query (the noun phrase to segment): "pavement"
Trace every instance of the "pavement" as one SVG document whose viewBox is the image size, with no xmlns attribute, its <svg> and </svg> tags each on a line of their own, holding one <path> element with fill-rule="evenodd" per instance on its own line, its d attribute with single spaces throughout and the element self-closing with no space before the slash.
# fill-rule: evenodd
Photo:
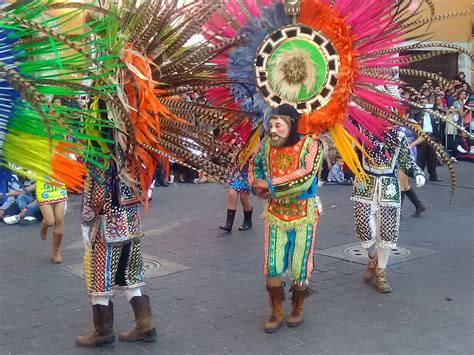
<svg viewBox="0 0 474 355">
<path fill-rule="evenodd" d="M 411 217 L 415 207 L 405 202 L 399 244 L 401 257 L 393 257 L 387 272 L 394 292 L 379 295 L 373 287 L 362 282 L 363 258 L 346 260 L 344 250 L 355 244 L 349 186 L 323 186 L 319 192 L 325 208 L 319 224 L 315 268 L 311 287 L 317 291 L 305 304 L 305 322 L 298 328 L 283 327 L 275 334 L 266 334 L 261 329 L 267 314 L 267 299 L 262 272 L 263 250 L 263 226 L 258 216 L 261 212 L 261 202 L 254 199 L 256 216 L 253 230 L 224 234 L 216 227 L 224 222 L 226 193 L 222 184 L 183 184 L 157 189 L 149 209 L 143 215 L 144 230 L 143 249 L 149 259 L 157 258 L 158 263 L 146 265 L 151 274 L 159 265 L 157 277 L 149 278 L 144 290 L 151 298 L 158 335 L 156 343 L 118 343 L 114 348 L 94 349 L 76 348 L 74 337 L 92 331 L 91 307 L 80 276 L 82 249 L 80 230 L 80 196 L 72 196 L 67 210 L 62 265 L 52 265 L 49 259 L 51 242 L 38 239 L 38 226 L 0 225 L 0 354 L 316 354 L 474 354 L 473 200 L 474 196 L 473 164 L 456 163 L 458 187 L 452 206 L 448 205 L 450 189 L 446 167 L 438 167 L 443 182 L 429 183 L 417 192 L 428 209 L 419 219 Z M 132 309 L 121 292 L 117 291 L 115 298 L 115 331 L 128 330 L 133 324 Z M 236 220 L 237 227 L 244 218 L 239 210 Z M 285 305 L 285 313 L 289 308 L 289 298 Z"/>
</svg>

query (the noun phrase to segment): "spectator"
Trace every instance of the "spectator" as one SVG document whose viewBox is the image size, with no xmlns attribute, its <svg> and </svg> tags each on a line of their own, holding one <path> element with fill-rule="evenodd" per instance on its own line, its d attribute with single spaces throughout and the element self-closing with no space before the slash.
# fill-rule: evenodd
<svg viewBox="0 0 474 355">
<path fill-rule="evenodd" d="M 456 138 L 456 144 L 455 142 L 456 147 L 455 152 L 457 161 L 458 160 L 472 162 L 474 162 L 474 146 L 471 141 L 470 141 L 466 131 L 460 131 L 457 137 Z"/>
<path fill-rule="evenodd" d="M 462 85 L 462 89 L 468 91 L 466 92 L 471 92 L 471 90 L 470 86 L 467 82 L 463 82 Z"/>
<path fill-rule="evenodd" d="M 15 204 L 12 204 L 9 209 L 5 211 L 5 216 L 3 220 L 7 224 L 14 224 L 19 223 L 23 225 L 27 225 L 36 223 L 40 218 L 40 213 L 39 209 L 38 202 L 33 196 L 35 189 L 36 185 L 33 184 L 23 189 L 17 189 L 10 191 L 7 195 L 14 198 L 16 197 Z"/>
<path fill-rule="evenodd" d="M 7 188 L 3 191 L 6 191 L 5 198 L 2 197 L 2 203 L 0 206 L 0 220 L 3 220 L 4 215 L 5 217 L 5 213 L 15 202 L 15 197 L 8 194 L 8 193 L 12 191 L 18 190 L 20 189 L 20 185 L 18 184 L 17 179 L 15 175 L 12 175 L 12 176 L 14 180 L 11 182 L 9 182 Z"/>
<path fill-rule="evenodd" d="M 426 167 L 430 176 L 429 181 L 443 181 L 438 178 L 436 169 L 437 163 L 437 157 L 435 149 L 425 141 L 422 141 L 417 148 L 417 164 L 423 172 Z M 416 113 L 414 118 L 427 134 L 436 141 L 439 141 L 440 134 L 439 131 L 439 123 L 437 122 L 435 117 L 425 110 L 421 110 Z M 422 99 L 421 104 L 428 105 L 427 99 Z"/>
<path fill-rule="evenodd" d="M 447 113 L 448 109 L 444 100 L 443 99 L 443 95 L 437 95 L 434 103 L 434 107 L 433 109 L 438 112 L 445 114 Z"/>
<path fill-rule="evenodd" d="M 465 81 L 465 73 L 461 71 L 461 72 L 458 73 L 458 75 L 456 79 L 460 81 Z"/>
<path fill-rule="evenodd" d="M 327 182 L 331 184 L 335 184 L 346 185 L 352 184 L 352 181 L 345 178 L 344 171 L 344 162 L 342 158 L 343 157 L 337 156 L 335 160 L 335 163 L 333 164 L 329 173 Z"/>
<path fill-rule="evenodd" d="M 473 117 L 474 103 L 474 95 L 470 95 L 465 105 L 465 109 L 468 111 L 466 115 L 467 117 L 468 125 L 465 124 L 465 128 L 470 131 L 474 131 L 474 121 L 472 115 Z"/>
<path fill-rule="evenodd" d="M 465 126 L 469 126 L 469 110 L 467 110 L 465 106 L 467 95 L 467 91 L 465 90 L 460 90 L 458 94 L 457 99 L 453 104 L 454 111 L 458 114 L 459 118 L 459 124 L 463 124 Z"/>
<path fill-rule="evenodd" d="M 454 89 L 452 88 L 448 88 L 446 91 L 446 95 L 445 93 L 447 107 L 451 107 L 455 101 L 456 99 L 456 97 L 454 93 Z"/>
<path fill-rule="evenodd" d="M 333 142 L 329 134 L 325 133 L 326 134 L 319 134 L 319 138 L 323 145 L 324 150 L 323 151 L 323 160 L 320 172 L 320 176 L 317 178 L 322 182 L 327 181 L 328 175 L 332 167 L 332 163 L 337 155 L 337 151 Z"/>
</svg>

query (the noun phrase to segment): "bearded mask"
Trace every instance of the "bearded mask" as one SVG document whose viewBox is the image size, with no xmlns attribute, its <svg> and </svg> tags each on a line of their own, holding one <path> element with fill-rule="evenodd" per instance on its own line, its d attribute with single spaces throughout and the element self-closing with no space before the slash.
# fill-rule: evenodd
<svg viewBox="0 0 474 355">
<path fill-rule="evenodd" d="M 292 146 L 300 140 L 300 136 L 297 131 L 298 120 L 300 116 L 296 109 L 290 105 L 284 104 L 277 107 L 272 114 L 269 121 L 268 133 L 269 135 L 270 143 L 273 147 Z"/>
</svg>

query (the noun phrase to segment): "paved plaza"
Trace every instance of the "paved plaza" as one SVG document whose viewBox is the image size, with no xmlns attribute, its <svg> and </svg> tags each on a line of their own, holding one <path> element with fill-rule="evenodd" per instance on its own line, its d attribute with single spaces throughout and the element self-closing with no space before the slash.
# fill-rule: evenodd
<svg viewBox="0 0 474 355">
<path fill-rule="evenodd" d="M 474 354 L 473 209 L 474 193 L 473 164 L 457 163 L 458 187 L 452 206 L 448 206 L 450 186 L 446 167 L 438 168 L 443 182 L 429 183 L 417 192 L 428 209 L 420 218 L 411 218 L 414 208 L 409 202 L 404 205 L 399 249 L 395 252 L 387 272 L 394 292 L 380 295 L 372 287 L 363 283 L 361 276 L 365 261 L 355 243 L 349 186 L 324 186 L 320 190 L 324 211 L 319 224 L 315 269 L 311 286 L 316 292 L 305 304 L 305 323 L 298 329 L 283 327 L 275 334 L 264 334 L 262 325 L 267 316 L 267 297 L 262 274 L 263 226 L 258 217 L 262 204 L 254 198 L 256 214 L 254 228 L 246 232 L 223 233 L 216 227 L 224 222 L 226 210 L 224 186 L 216 184 L 183 184 L 157 189 L 148 211 L 142 215 L 145 234 L 143 246 L 149 278 L 144 291 L 150 295 L 159 338 L 156 343 L 117 344 L 114 348 L 84 350 L 76 347 L 74 340 L 77 335 L 89 333 L 92 328 L 91 306 L 84 292 L 81 268 L 83 246 L 80 230 L 80 196 L 72 196 L 67 209 L 62 265 L 52 265 L 49 260 L 50 240 L 43 242 L 38 238 L 38 226 L 0 226 L 0 354 L 286 354 Z M 129 329 L 133 320 L 132 309 L 121 292 L 117 291 L 115 299 L 115 332 Z M 239 210 L 236 220 L 237 227 L 244 218 Z M 290 302 L 286 300 L 285 308 L 287 314 Z"/>
</svg>

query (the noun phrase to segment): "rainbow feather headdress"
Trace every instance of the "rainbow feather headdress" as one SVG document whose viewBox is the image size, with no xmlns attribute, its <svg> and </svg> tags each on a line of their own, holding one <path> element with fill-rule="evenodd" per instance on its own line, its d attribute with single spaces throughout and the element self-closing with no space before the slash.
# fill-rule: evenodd
<svg viewBox="0 0 474 355">
<path fill-rule="evenodd" d="M 364 179 L 364 173 L 353 146 L 363 151 L 361 143 L 370 144 L 363 132 L 367 131 L 381 139 L 388 128 L 394 125 L 408 125 L 432 144 L 444 158 L 454 176 L 450 162 L 443 149 L 421 130 L 398 115 L 396 111 L 403 107 L 422 107 L 415 102 L 404 100 L 397 95 L 395 88 L 404 84 L 399 75 L 419 76 L 444 81 L 438 74 L 404 68 L 407 64 L 451 51 L 456 51 L 469 55 L 468 51 L 455 45 L 439 43 L 430 44 L 422 42 L 427 38 L 410 36 L 415 29 L 426 28 L 433 22 L 456 16 L 467 15 L 467 11 L 436 15 L 431 1 L 421 1 L 418 5 L 410 0 L 312 0 L 290 1 L 254 0 L 223 0 L 221 6 L 203 28 L 203 35 L 219 50 L 210 62 L 215 66 L 216 77 L 228 84 L 224 87 L 210 88 L 206 92 L 209 98 L 217 98 L 227 104 L 232 97 L 242 110 L 252 117 L 255 125 L 267 120 L 272 109 L 282 103 L 289 103 L 302 113 L 298 130 L 304 134 L 317 134 L 327 130 L 331 135 L 340 154 L 358 177 Z M 406 50 L 438 48 L 417 56 L 400 55 Z M 414 44 L 402 45 L 409 40 L 415 40 Z M 437 113 L 430 112 L 442 119 L 446 119 Z"/>
<path fill-rule="evenodd" d="M 49 176 L 65 183 L 70 188 L 80 188 L 87 163 L 105 169 L 113 161 L 120 177 L 144 199 L 158 161 L 169 159 L 224 179 L 231 163 L 230 157 L 239 147 L 213 138 L 212 130 L 218 128 L 224 132 L 249 120 L 244 114 L 233 108 L 214 107 L 184 100 L 181 95 L 190 91 L 192 87 L 206 84 L 212 77 L 207 73 L 213 69 L 199 67 L 193 64 L 203 59 L 195 56 L 196 46 L 184 46 L 209 18 L 218 5 L 210 5 L 204 8 L 197 3 L 180 6 L 177 1 L 163 0 L 110 2 L 54 2 L 50 0 L 34 0 L 9 4 L 0 3 L 0 100 L 2 111 L 0 118 L 0 164 L 19 167 L 20 172 L 34 177 Z M 53 95 L 74 97 L 81 94 L 91 97 L 91 103 L 86 110 L 51 106 L 46 99 Z"/>
</svg>

